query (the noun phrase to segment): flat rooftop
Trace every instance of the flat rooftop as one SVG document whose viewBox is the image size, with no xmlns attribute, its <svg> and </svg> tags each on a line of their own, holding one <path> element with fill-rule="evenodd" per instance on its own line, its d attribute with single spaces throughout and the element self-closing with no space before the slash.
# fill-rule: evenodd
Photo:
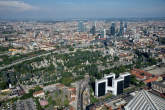
<svg viewBox="0 0 165 110">
<path fill-rule="evenodd" d="M 150 68 L 145 68 L 147 72 L 148 72 L 152 74 L 158 76 L 156 75 L 161 75 L 165 74 L 165 65 L 161 65 L 160 67 L 158 66 L 154 66 Z"/>
<path fill-rule="evenodd" d="M 165 88 L 165 81 L 163 80 L 164 81 L 154 82 L 152 83 L 155 84 L 156 84 L 160 86 L 161 87 Z"/>
<path fill-rule="evenodd" d="M 127 103 L 124 99 L 120 98 L 121 99 L 117 99 L 112 101 L 108 103 L 106 103 L 107 106 L 111 106 L 113 108 L 111 109 L 116 109 L 121 105 L 123 105 Z"/>
</svg>

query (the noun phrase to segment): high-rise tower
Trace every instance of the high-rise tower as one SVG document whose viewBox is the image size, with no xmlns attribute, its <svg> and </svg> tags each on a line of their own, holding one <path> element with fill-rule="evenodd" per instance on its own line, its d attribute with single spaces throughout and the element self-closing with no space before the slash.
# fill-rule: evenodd
<svg viewBox="0 0 165 110">
<path fill-rule="evenodd" d="M 112 23 L 110 29 L 110 35 L 114 36 L 115 34 L 115 23 Z"/>
<path fill-rule="evenodd" d="M 106 29 L 104 29 L 104 38 L 106 38 Z"/>
<path fill-rule="evenodd" d="M 124 31 L 123 22 L 121 20 L 120 25 L 119 36 L 123 36 Z"/>
<path fill-rule="evenodd" d="M 91 34 L 94 35 L 95 35 L 96 31 L 96 29 L 95 25 L 93 26 L 92 27 L 90 31 Z"/>
<path fill-rule="evenodd" d="M 82 21 L 81 20 L 78 24 L 78 32 L 84 32 L 85 31 L 85 27 Z"/>
<path fill-rule="evenodd" d="M 127 29 L 127 22 L 125 22 L 124 27 L 124 35 L 126 33 Z"/>
</svg>

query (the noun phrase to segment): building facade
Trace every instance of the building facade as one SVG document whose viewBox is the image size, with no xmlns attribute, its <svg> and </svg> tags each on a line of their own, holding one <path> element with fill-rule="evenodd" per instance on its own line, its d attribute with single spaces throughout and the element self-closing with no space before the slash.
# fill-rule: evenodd
<svg viewBox="0 0 165 110">
<path fill-rule="evenodd" d="M 108 74 L 110 75 L 105 75 L 103 79 L 97 80 L 95 82 L 95 95 L 99 97 L 102 96 L 103 96 L 107 93 L 110 92 L 114 95 L 118 95 L 123 93 L 123 89 L 129 87 L 130 80 L 129 76 L 130 78 L 130 73 L 126 72 L 127 73 L 121 74 L 117 79 L 116 76 L 114 73 Z"/>
</svg>

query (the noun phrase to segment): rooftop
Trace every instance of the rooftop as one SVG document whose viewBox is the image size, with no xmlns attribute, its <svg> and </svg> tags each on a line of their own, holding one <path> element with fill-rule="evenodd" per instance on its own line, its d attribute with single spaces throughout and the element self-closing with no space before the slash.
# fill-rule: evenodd
<svg viewBox="0 0 165 110">
<path fill-rule="evenodd" d="M 150 110 L 164 110 L 165 108 L 165 101 L 164 99 L 153 94 L 145 90 L 141 90 L 129 103 L 125 106 L 125 110 L 136 110 L 134 109 L 141 110 L 147 110 L 145 109 Z"/>
<path fill-rule="evenodd" d="M 144 80 L 145 83 L 147 83 L 155 81 L 158 79 L 158 78 L 157 74 L 156 76 L 151 74 L 151 73 L 138 69 L 133 69 L 132 71 L 131 69 L 131 74 L 132 74 L 139 78 L 140 79 Z"/>
<path fill-rule="evenodd" d="M 41 91 L 34 92 L 33 95 L 37 95 L 45 92 L 41 90 Z"/>
<path fill-rule="evenodd" d="M 155 67 L 147 71 L 153 75 L 161 75 L 165 74 L 165 66 L 159 66 L 161 67 L 155 66 Z"/>
<path fill-rule="evenodd" d="M 165 88 L 165 81 L 164 80 L 162 81 L 157 82 L 157 81 L 151 83 L 154 84 L 159 85 L 161 87 Z"/>
</svg>

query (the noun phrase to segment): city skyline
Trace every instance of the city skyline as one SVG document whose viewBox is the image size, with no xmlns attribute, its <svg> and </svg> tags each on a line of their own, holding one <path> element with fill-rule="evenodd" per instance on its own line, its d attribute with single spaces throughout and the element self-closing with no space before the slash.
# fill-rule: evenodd
<svg viewBox="0 0 165 110">
<path fill-rule="evenodd" d="M 165 17 L 159 17 L 164 15 L 164 0 L 155 1 L 149 0 L 142 1 L 120 0 L 86 0 L 82 1 L 78 0 L 50 0 L 46 1 L 36 0 L 0 0 L 0 110 L 124 110 L 145 110 L 149 109 L 160 110 L 165 110 L 165 35 Z"/>
<path fill-rule="evenodd" d="M 164 4 L 165 6 L 165 1 L 163 0 L 156 0 L 158 1 L 152 0 L 133 0 L 135 1 L 127 0 L 123 1 L 123 0 L 75 0 L 49 0 L 45 1 L 39 0 L 0 0 L 0 18 L 11 18 L 15 19 L 19 18 L 26 19 L 30 18 L 31 19 L 58 19 L 79 18 L 95 18 L 126 17 L 164 17 L 165 13 L 164 11 L 165 9 Z"/>
</svg>

